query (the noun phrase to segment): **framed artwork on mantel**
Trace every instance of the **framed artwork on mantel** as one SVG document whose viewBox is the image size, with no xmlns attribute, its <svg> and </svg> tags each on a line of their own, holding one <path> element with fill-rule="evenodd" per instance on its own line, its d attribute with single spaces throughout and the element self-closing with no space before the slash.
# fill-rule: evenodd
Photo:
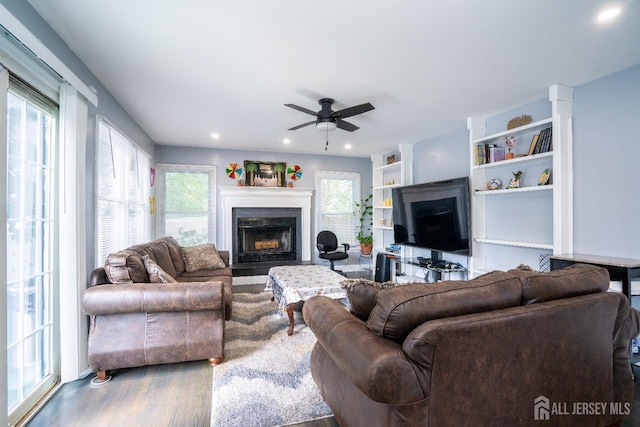
<svg viewBox="0 0 640 427">
<path fill-rule="evenodd" d="M 244 160 L 245 182 L 245 186 L 266 187 L 286 187 L 286 162 L 264 162 L 262 161 Z"/>
</svg>

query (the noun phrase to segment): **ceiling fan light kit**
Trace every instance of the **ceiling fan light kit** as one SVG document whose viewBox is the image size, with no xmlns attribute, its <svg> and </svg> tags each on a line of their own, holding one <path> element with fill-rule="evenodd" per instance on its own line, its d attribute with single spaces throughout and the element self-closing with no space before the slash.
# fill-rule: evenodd
<svg viewBox="0 0 640 427">
<path fill-rule="evenodd" d="M 316 122 L 316 129 L 320 131 L 326 131 L 326 132 L 330 131 L 334 131 L 337 127 L 337 125 L 335 121 L 318 121 L 320 122 Z"/>
</svg>

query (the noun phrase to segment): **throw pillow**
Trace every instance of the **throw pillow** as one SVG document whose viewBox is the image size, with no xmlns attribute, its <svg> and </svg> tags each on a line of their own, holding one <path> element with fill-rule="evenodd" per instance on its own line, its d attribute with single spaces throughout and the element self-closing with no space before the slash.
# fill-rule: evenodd
<svg viewBox="0 0 640 427">
<path fill-rule="evenodd" d="M 146 281 L 148 275 L 140 256 L 137 252 L 127 249 L 115 253 L 109 254 L 105 262 L 104 270 L 112 284 L 117 284 L 142 283 Z"/>
<path fill-rule="evenodd" d="M 346 279 L 341 282 L 342 287 L 346 290 L 350 305 L 350 311 L 357 317 L 366 322 L 372 309 L 376 304 L 376 297 L 379 291 L 393 287 L 397 284 L 393 282 L 383 282 L 385 283 L 376 282 L 366 279 Z"/>
<path fill-rule="evenodd" d="M 169 274 L 164 270 L 152 259 L 147 255 L 143 255 L 142 259 L 148 274 L 151 283 L 176 283 L 177 281 Z"/>
<path fill-rule="evenodd" d="M 182 255 L 185 263 L 186 272 L 192 272 L 200 270 L 210 269 L 225 268 L 226 266 L 219 254 L 214 244 L 203 244 L 201 245 L 186 247 L 181 247 L 182 251 Z"/>
</svg>

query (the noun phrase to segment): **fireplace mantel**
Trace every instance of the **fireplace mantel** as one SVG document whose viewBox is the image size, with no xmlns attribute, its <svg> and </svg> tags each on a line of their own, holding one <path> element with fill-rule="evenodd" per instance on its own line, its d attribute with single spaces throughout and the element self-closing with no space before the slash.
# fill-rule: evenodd
<svg viewBox="0 0 640 427">
<path fill-rule="evenodd" d="M 311 201 L 313 194 L 313 189 L 301 188 L 245 187 L 222 187 L 218 189 L 221 197 L 222 215 L 222 236 L 223 248 L 230 251 L 230 260 L 233 260 L 233 208 L 301 208 L 302 247 L 302 261 L 310 261 L 312 244 L 311 233 Z"/>
</svg>

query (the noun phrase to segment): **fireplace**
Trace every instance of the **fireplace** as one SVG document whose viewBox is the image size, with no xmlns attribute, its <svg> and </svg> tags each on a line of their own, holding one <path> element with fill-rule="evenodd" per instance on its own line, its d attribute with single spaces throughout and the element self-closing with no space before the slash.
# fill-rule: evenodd
<svg viewBox="0 0 640 427">
<path fill-rule="evenodd" d="M 238 264 L 238 268 L 232 265 L 234 275 L 254 275 L 247 273 L 258 270 L 263 271 L 255 274 L 266 274 L 267 266 L 274 264 L 307 263 L 311 262 L 311 250 L 313 246 L 311 231 L 311 202 L 313 194 L 313 189 L 297 188 L 244 187 L 227 186 L 219 188 L 222 215 L 219 221 L 218 230 L 221 234 L 218 240 L 222 248 L 230 251 L 230 260 L 232 264 Z M 237 217 L 264 218 L 280 218 L 289 216 L 296 216 L 296 261 L 259 262 L 239 264 L 237 253 L 238 234 L 237 229 Z M 276 210 L 291 209 L 291 211 L 283 211 L 279 214 Z M 242 266 L 251 266 L 245 272 Z"/>
<path fill-rule="evenodd" d="M 233 263 L 259 263 L 279 261 L 300 261 L 302 257 L 302 246 L 300 226 L 301 220 L 301 210 L 297 208 L 233 208 L 232 212 L 233 222 Z"/>
</svg>

